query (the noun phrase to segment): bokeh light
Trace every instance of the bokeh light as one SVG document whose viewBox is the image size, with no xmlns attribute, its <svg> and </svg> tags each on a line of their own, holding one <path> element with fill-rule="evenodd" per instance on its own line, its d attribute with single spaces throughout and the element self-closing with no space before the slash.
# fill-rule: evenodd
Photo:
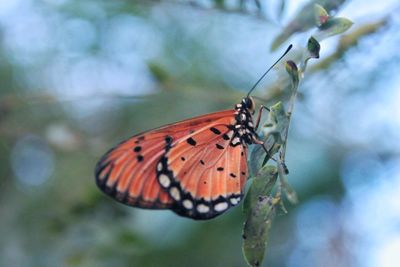
<svg viewBox="0 0 400 267">
<path fill-rule="evenodd" d="M 25 186 L 40 186 L 49 179 L 53 172 L 55 167 L 54 156 L 52 151 L 45 141 L 35 136 L 25 136 L 16 143 L 11 154 L 11 165 L 15 176 L 18 182 Z"/>
</svg>

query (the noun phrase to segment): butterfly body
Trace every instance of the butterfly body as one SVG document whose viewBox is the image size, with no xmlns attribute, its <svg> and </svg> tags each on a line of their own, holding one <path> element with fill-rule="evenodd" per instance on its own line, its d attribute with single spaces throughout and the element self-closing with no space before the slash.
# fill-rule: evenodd
<svg viewBox="0 0 400 267">
<path fill-rule="evenodd" d="M 165 126 L 136 135 L 121 143 L 106 153 L 98 163 L 95 170 L 96 182 L 100 189 L 120 202 L 131 206 L 154 209 L 170 209 L 180 215 L 194 219 L 209 219 L 221 214 L 241 201 L 248 174 L 247 161 L 247 146 L 259 142 L 253 121 L 255 103 L 251 97 L 246 97 L 233 109 L 208 114 Z"/>
</svg>

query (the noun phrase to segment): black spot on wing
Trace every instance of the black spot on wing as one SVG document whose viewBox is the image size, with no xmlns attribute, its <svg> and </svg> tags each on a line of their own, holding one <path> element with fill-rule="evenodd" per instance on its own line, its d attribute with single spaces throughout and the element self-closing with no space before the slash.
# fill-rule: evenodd
<svg viewBox="0 0 400 267">
<path fill-rule="evenodd" d="M 142 155 L 138 155 L 137 158 L 138 163 L 139 162 L 143 161 L 144 157 Z"/>
<path fill-rule="evenodd" d="M 222 149 L 221 150 L 225 148 L 221 145 L 220 144 L 216 144 L 216 148 L 218 149 Z"/>
<path fill-rule="evenodd" d="M 224 140 L 230 140 L 230 138 L 227 134 L 223 134 L 222 137 Z"/>
<path fill-rule="evenodd" d="M 217 171 L 223 171 L 225 169 L 223 167 L 219 167 L 218 166 Z"/>
<path fill-rule="evenodd" d="M 214 127 L 211 127 L 210 130 L 211 131 L 215 134 L 217 135 L 221 134 L 221 131 Z"/>
<path fill-rule="evenodd" d="M 195 146 L 197 142 L 191 137 L 186 140 L 188 144 L 193 145 L 191 146 Z"/>
</svg>

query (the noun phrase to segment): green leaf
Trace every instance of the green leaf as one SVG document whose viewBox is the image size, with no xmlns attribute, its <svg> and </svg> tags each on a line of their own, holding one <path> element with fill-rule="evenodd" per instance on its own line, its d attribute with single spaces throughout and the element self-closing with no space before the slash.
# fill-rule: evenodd
<svg viewBox="0 0 400 267">
<path fill-rule="evenodd" d="M 316 25 L 319 27 L 325 23 L 326 23 L 329 18 L 329 14 L 328 13 L 321 5 L 317 4 L 315 4 L 314 7 L 315 17 Z"/>
<path fill-rule="evenodd" d="M 309 53 L 311 59 L 312 58 L 319 58 L 320 46 L 319 42 L 313 37 L 311 36 L 308 41 L 307 45 L 307 49 Z"/>
<path fill-rule="evenodd" d="M 272 135 L 275 144 L 281 145 L 286 138 L 285 132 L 289 124 L 289 120 L 286 112 L 285 111 L 284 106 L 282 102 L 279 102 L 274 105 L 270 107 L 269 117 L 266 123 L 263 128 L 265 135 Z M 278 148 L 272 148 L 269 153 L 272 155 L 278 152 Z"/>
<path fill-rule="evenodd" d="M 313 37 L 319 41 L 320 41 L 327 38 L 328 37 L 340 34 L 348 30 L 353 24 L 353 22 L 346 18 L 339 17 L 337 18 L 329 18 L 327 22 L 323 24 L 319 27 L 319 31 Z"/>
<path fill-rule="evenodd" d="M 285 63 L 285 68 L 291 79 L 292 83 L 292 90 L 297 90 L 297 89 L 299 82 L 299 74 L 297 66 L 293 61 L 290 60 Z"/>
<path fill-rule="evenodd" d="M 265 141 L 264 145 L 269 152 L 269 154 L 265 156 L 265 150 L 260 146 L 255 147 L 252 151 L 250 158 L 250 168 L 252 175 L 257 174 L 258 170 L 267 163 L 271 156 L 278 152 L 282 144 L 282 140 L 286 139 L 286 128 L 288 127 L 289 121 L 282 102 L 279 102 L 269 108 L 268 118 L 262 128 L 262 130 L 260 133 L 260 138 Z"/>
<path fill-rule="evenodd" d="M 307 67 L 308 60 L 312 58 L 319 58 L 320 49 L 320 45 L 316 38 L 315 39 L 312 35 L 308 40 L 306 52 L 303 53 L 303 59 L 300 66 L 301 72 L 303 75 Z M 295 85 L 296 83 L 292 84 Z"/>
<path fill-rule="evenodd" d="M 278 169 L 273 166 L 267 165 L 260 169 L 257 175 L 253 178 L 252 183 L 244 200 L 243 209 L 245 214 L 249 216 L 248 212 L 255 203 L 257 203 L 258 196 L 263 195 L 269 195 L 277 179 Z"/>
<path fill-rule="evenodd" d="M 316 23 L 316 8 L 319 15 L 320 14 L 328 14 L 328 12 L 334 11 L 340 8 L 347 0 L 334 0 L 336 1 L 328 0 L 312 0 L 302 8 L 296 15 L 285 27 L 282 31 L 273 41 L 271 47 L 272 52 L 275 50 L 295 33 L 302 32 L 306 31 L 314 27 Z M 325 13 L 319 8 L 314 6 L 317 4 L 324 7 Z"/>
<path fill-rule="evenodd" d="M 269 230 L 272 224 L 273 219 L 275 215 L 275 208 L 276 200 L 270 196 L 273 187 L 277 179 L 278 171 L 276 167 L 267 165 L 261 169 L 260 173 L 254 179 L 244 201 L 244 211 L 246 218 L 243 231 L 243 253 L 249 266 L 260 266 L 261 263 L 264 257 Z"/>
<path fill-rule="evenodd" d="M 324 60 L 314 65 L 310 71 L 313 72 L 329 68 L 331 64 L 342 58 L 346 51 L 357 44 L 359 40 L 375 33 L 387 25 L 389 20 L 390 16 L 378 20 L 371 23 L 365 24 L 362 25 L 348 34 L 341 36 L 337 47 L 335 52 L 328 56 L 324 58 Z"/>
</svg>

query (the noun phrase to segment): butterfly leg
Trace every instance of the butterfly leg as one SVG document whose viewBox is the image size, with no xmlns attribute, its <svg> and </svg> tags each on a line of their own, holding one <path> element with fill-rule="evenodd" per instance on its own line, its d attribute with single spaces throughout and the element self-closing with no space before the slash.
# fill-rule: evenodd
<svg viewBox="0 0 400 267">
<path fill-rule="evenodd" d="M 272 156 L 270 152 L 267 148 L 266 146 L 265 148 L 265 142 L 261 140 L 257 139 L 253 141 L 255 142 L 253 143 L 261 145 L 264 150 L 266 153 L 267 158 L 269 158 L 276 162 L 278 161 L 274 158 Z M 263 166 L 265 163 L 267 162 L 263 162 Z"/>
<path fill-rule="evenodd" d="M 255 130 L 257 131 L 261 120 L 262 112 L 264 109 L 268 111 L 269 113 L 270 109 L 269 108 L 263 105 L 260 105 L 259 111 L 258 114 L 256 121 Z"/>
</svg>

